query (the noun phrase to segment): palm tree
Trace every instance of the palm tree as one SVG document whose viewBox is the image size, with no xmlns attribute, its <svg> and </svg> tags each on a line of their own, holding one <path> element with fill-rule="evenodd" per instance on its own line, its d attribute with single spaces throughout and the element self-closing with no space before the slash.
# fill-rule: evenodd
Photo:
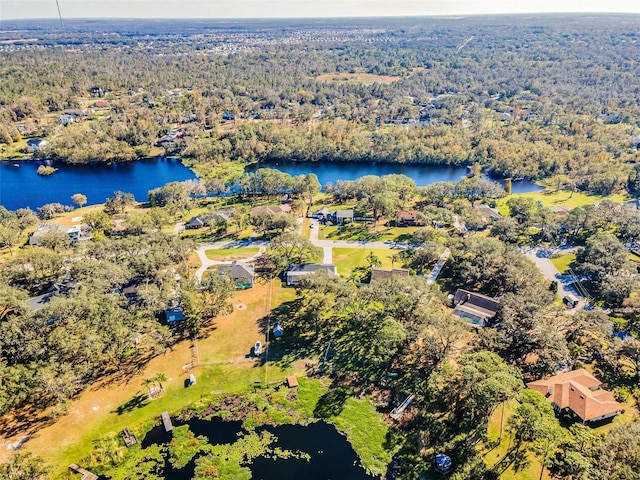
<svg viewBox="0 0 640 480">
<path fill-rule="evenodd" d="M 168 377 L 163 373 L 157 373 L 155 377 L 153 377 L 153 381 L 157 382 L 161 391 L 164 391 L 162 383 L 163 382 L 168 380 Z"/>
<path fill-rule="evenodd" d="M 145 378 L 142 382 L 149 391 L 150 394 L 151 392 L 151 390 L 150 385 L 154 383 L 155 382 L 155 378 L 151 377 L 147 378 Z"/>
<path fill-rule="evenodd" d="M 392 268 L 394 268 L 396 263 L 401 264 L 402 260 L 400 253 L 396 253 L 391 256 L 392 266 Z"/>
<path fill-rule="evenodd" d="M 382 264 L 381 260 L 376 256 L 374 252 L 370 251 L 366 258 L 370 268 L 375 267 L 380 267 Z"/>
</svg>

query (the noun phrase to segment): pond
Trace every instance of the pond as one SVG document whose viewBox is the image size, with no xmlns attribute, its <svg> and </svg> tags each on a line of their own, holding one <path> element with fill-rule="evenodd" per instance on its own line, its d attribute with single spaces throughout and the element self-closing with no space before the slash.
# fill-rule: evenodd
<svg viewBox="0 0 640 480">
<path fill-rule="evenodd" d="M 105 165 L 72 165 L 48 163 L 59 170 L 48 176 L 37 175 L 37 168 L 44 163 L 39 161 L 0 162 L 0 204 L 11 210 L 26 207 L 35 209 L 45 204 L 57 202 L 66 205 L 72 205 L 71 196 L 76 193 L 81 193 L 87 196 L 88 205 L 102 203 L 117 190 L 133 193 L 137 201 L 146 201 L 148 191 L 173 181 L 182 181 L 196 178 L 195 174 L 176 158 L 163 158 Z"/>
<path fill-rule="evenodd" d="M 353 180 L 368 175 L 382 176 L 392 174 L 402 174 L 413 179 L 417 186 L 423 186 L 442 181 L 449 181 L 458 182 L 469 173 L 466 166 L 431 165 L 390 163 L 340 162 L 306 162 L 280 161 L 278 162 L 265 162 L 251 166 L 252 171 L 258 168 L 273 168 L 294 176 L 304 174 L 315 173 L 321 185 L 329 183 L 334 183 L 339 180 Z M 543 190 L 545 188 L 527 180 L 517 180 L 512 182 L 512 193 L 525 193 Z"/>
<path fill-rule="evenodd" d="M 293 456 L 288 458 L 257 457 L 247 466 L 251 471 L 253 480 L 325 480 L 329 479 L 370 480 L 376 478 L 367 474 L 346 437 L 340 434 L 333 425 L 323 422 L 318 422 L 307 425 L 286 425 L 257 427 L 256 433 L 267 432 L 273 434 L 277 439 L 270 444 L 271 449 L 279 449 L 306 454 Z M 219 417 L 214 416 L 209 421 L 196 418 L 184 422 L 174 421 L 174 428 L 186 424 L 196 436 L 205 436 L 210 445 L 233 444 L 248 432 L 242 428 L 242 421 L 225 421 Z M 197 456 L 181 469 L 174 469 L 167 460 L 164 467 L 164 480 L 188 480 L 193 478 Z M 162 426 L 156 426 L 147 433 L 141 444 L 143 449 L 155 444 L 169 444 L 173 435 L 165 432 Z"/>
</svg>

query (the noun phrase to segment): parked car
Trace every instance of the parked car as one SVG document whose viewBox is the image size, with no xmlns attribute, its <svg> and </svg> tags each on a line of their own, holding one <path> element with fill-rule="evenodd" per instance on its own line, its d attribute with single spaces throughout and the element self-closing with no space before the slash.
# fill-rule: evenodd
<svg viewBox="0 0 640 480">
<path fill-rule="evenodd" d="M 579 301 L 576 297 L 570 294 L 567 294 L 563 299 L 563 303 L 569 307 L 574 308 L 578 305 Z"/>
<path fill-rule="evenodd" d="M 262 353 L 262 345 L 260 341 L 256 341 L 255 345 L 254 346 L 254 355 L 257 356 L 261 355 Z"/>
</svg>

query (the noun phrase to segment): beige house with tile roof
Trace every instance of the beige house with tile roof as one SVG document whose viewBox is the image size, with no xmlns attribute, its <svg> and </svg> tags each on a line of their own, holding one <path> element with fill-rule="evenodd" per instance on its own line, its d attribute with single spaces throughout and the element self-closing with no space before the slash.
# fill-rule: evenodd
<svg viewBox="0 0 640 480">
<path fill-rule="evenodd" d="M 528 387 L 541 393 L 550 401 L 556 411 L 568 409 L 575 413 L 584 423 L 604 420 L 615 417 L 622 409 L 622 405 L 618 403 L 610 392 L 599 388 L 601 382 L 584 369 L 580 369 L 559 374 L 546 379 L 527 383 Z"/>
</svg>

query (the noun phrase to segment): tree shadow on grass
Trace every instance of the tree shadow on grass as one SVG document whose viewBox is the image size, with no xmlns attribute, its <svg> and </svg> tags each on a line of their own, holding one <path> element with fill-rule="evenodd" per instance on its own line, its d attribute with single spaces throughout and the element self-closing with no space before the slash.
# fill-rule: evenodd
<svg viewBox="0 0 640 480">
<path fill-rule="evenodd" d="M 314 410 L 314 417 L 325 419 L 337 416 L 341 413 L 345 406 L 346 401 L 350 396 L 348 390 L 338 387 L 331 389 L 319 399 Z"/>
<path fill-rule="evenodd" d="M 138 392 L 129 400 L 123 404 L 119 406 L 113 411 L 110 413 L 116 413 L 119 415 L 132 411 L 136 409 L 141 408 L 149 404 L 148 395 Z"/>
</svg>

